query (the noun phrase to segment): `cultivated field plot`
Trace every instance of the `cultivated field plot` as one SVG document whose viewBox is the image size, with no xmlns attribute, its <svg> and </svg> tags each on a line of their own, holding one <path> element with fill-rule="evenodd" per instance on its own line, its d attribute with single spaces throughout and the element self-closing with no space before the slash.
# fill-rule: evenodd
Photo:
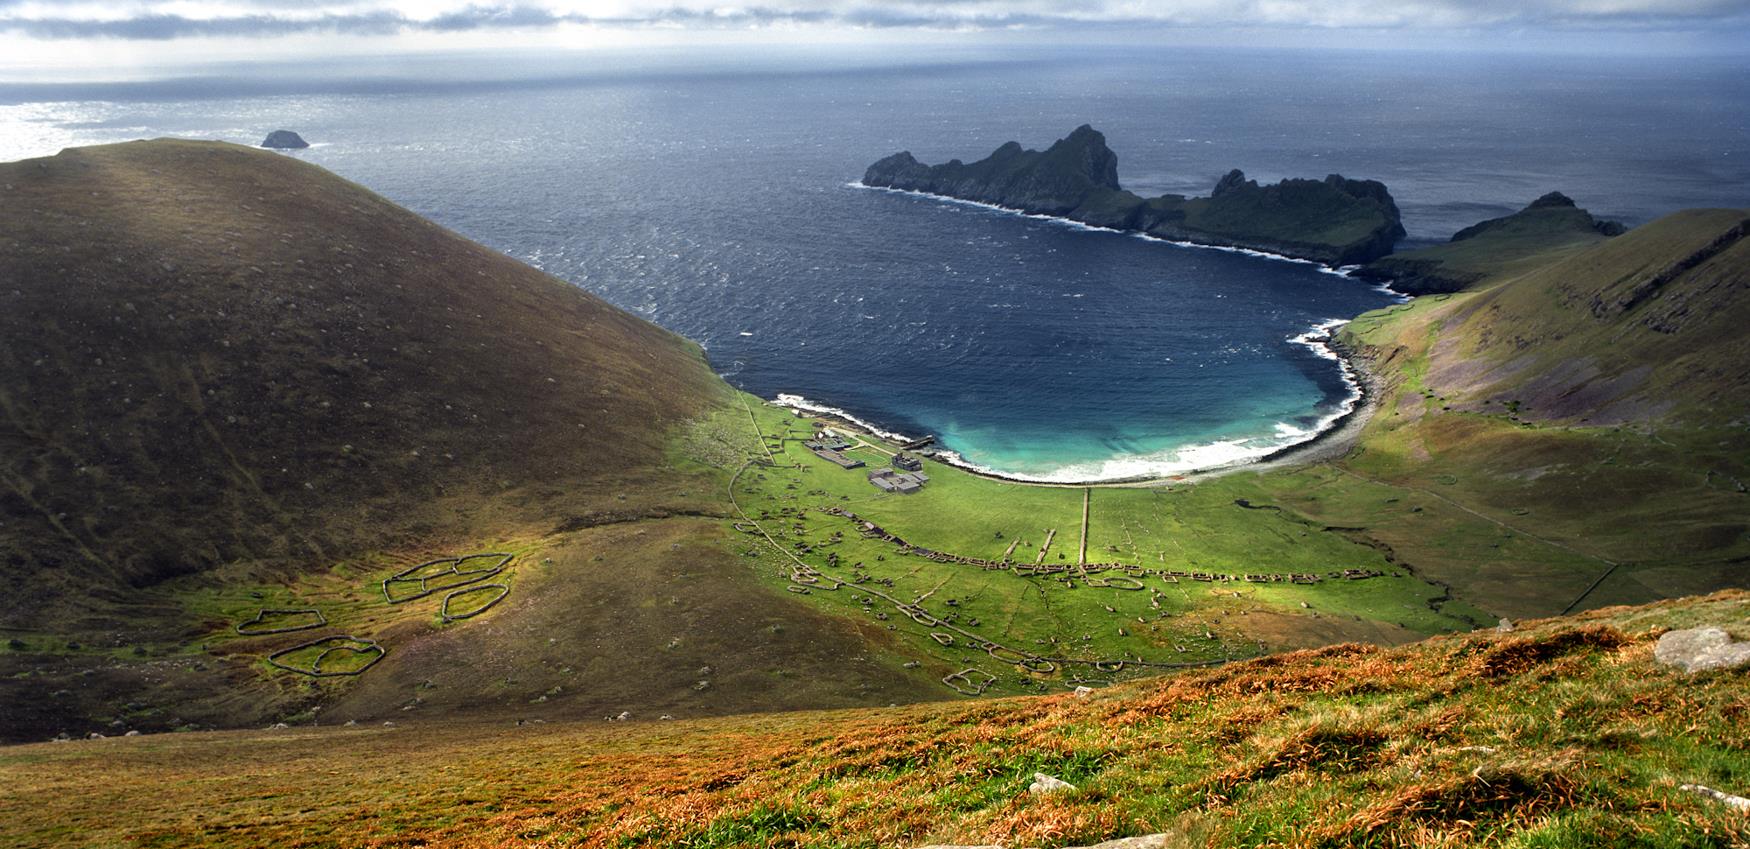
<svg viewBox="0 0 1750 849">
<path fill-rule="evenodd" d="M 339 677 L 359 675 L 381 660 L 388 651 L 374 640 L 362 639 L 348 635 L 339 635 L 318 639 L 276 652 L 267 657 L 267 662 L 277 668 L 314 677 Z"/>
</svg>

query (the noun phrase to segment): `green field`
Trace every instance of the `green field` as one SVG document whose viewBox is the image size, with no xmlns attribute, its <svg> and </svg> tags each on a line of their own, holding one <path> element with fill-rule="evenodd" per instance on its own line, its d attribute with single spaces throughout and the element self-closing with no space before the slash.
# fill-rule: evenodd
<svg viewBox="0 0 1750 849">
<path fill-rule="evenodd" d="M 934 678 L 972 668 L 994 676 L 989 693 L 1023 692 L 1158 672 L 1161 667 L 1232 659 L 1339 638 L 1398 642 L 1493 621 L 1481 610 L 1448 600 L 1446 591 L 1393 565 L 1377 550 L 1334 530 L 1274 508 L 1237 504 L 1230 487 L 1105 488 L 1049 487 L 997 481 L 926 459 L 930 482 L 916 494 L 884 493 L 867 482 L 867 471 L 886 466 L 897 447 L 865 434 L 848 454 L 868 465 L 848 471 L 815 455 L 801 444 L 816 432 L 817 422 L 765 404 L 752 409 L 773 461 L 748 465 L 733 483 L 734 502 L 752 522 L 741 523 L 744 549 L 768 581 L 835 615 L 864 619 L 890 631 Z M 863 536 L 860 523 L 832 510 L 878 525 L 914 548 L 990 561 L 1008 560 L 1020 568 L 998 569 L 933 559 L 891 541 Z M 1247 575 L 1315 575 L 1317 583 L 1245 581 Z M 899 605 L 911 605 L 955 629 L 933 628 L 906 615 Z M 1080 572 L 1084 497 L 1088 506 L 1086 575 Z M 798 562 L 822 573 L 821 583 L 797 583 Z M 1357 569 L 1379 575 L 1355 581 L 1329 575 Z M 1057 574 L 1025 574 L 1031 564 L 1065 568 Z M 1047 659 L 1028 668 L 1014 662 L 1018 654 Z M 1162 575 L 1171 571 L 1219 577 L 1216 581 Z M 994 655 L 978 641 L 1007 648 Z"/>
</svg>

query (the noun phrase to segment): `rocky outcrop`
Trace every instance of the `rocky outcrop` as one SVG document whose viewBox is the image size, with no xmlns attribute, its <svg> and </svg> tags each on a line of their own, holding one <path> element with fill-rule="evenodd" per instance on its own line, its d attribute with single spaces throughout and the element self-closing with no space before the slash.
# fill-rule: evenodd
<svg viewBox="0 0 1750 849">
<path fill-rule="evenodd" d="M 281 129 L 270 132 L 260 145 L 260 147 L 272 149 L 306 149 L 310 145 L 295 132 Z"/>
<path fill-rule="evenodd" d="M 1715 627 L 1701 627 L 1667 632 L 1659 640 L 1655 648 L 1655 659 L 1662 664 L 1681 668 L 1689 673 L 1718 669 L 1733 669 L 1750 665 L 1750 641 L 1735 641 L 1725 630 Z"/>
<path fill-rule="evenodd" d="M 1156 215 L 1145 213 L 1138 222 L 1148 234 L 1181 241 L 1232 246 L 1315 260 L 1336 266 L 1361 264 L 1388 254 L 1405 234 L 1397 207 L 1386 186 L 1379 181 L 1350 179 L 1333 173 L 1322 180 L 1288 179 L 1272 185 L 1261 185 L 1236 169 L 1220 179 L 1210 197 L 1171 203 L 1151 202 Z"/>
<path fill-rule="evenodd" d="M 986 203 L 1033 214 L 1052 215 L 1111 229 L 1142 232 L 1177 241 L 1258 250 L 1338 265 L 1357 264 L 1385 255 L 1404 234 L 1395 204 L 1383 183 L 1332 175 L 1322 180 L 1289 180 L 1263 187 L 1236 169 L 1220 179 L 1209 197 L 1196 199 L 1172 194 L 1146 200 L 1122 188 L 1117 177 L 1117 158 L 1100 132 L 1085 124 L 1044 151 L 1025 150 L 1016 142 L 1007 142 L 984 159 L 969 164 L 956 160 L 932 166 L 918 162 L 908 151 L 875 162 L 862 177 L 864 185 L 914 191 Z"/>
</svg>

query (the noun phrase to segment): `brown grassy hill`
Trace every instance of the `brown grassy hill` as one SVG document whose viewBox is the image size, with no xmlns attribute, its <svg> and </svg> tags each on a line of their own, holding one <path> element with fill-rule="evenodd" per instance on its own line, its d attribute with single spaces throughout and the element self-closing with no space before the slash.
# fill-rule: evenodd
<svg viewBox="0 0 1750 849">
<path fill-rule="evenodd" d="M 12 578 L 100 587 L 138 587 L 241 558 L 317 559 L 430 528 L 492 496 L 585 512 L 607 506 L 602 489 L 661 462 L 669 431 L 726 397 L 694 345 L 511 259 L 458 237 L 354 185 L 288 157 L 217 143 L 158 141 L 71 150 L 57 156 L 0 166 L 0 280 L 0 510 L 10 519 L 0 531 L 0 560 Z M 19 594 L 8 594 L 8 618 L 31 617 Z"/>
<path fill-rule="evenodd" d="M 320 727 L 116 738 L 0 749 L 0 842 L 19 846 L 543 847 L 893 847 L 1000 842 L 1009 846 L 1058 847 L 1163 831 L 1167 847 L 1668 847 L 1735 847 L 1750 841 L 1746 815 L 1681 787 L 1692 782 L 1743 795 L 1750 790 L 1750 760 L 1743 733 L 1750 697 L 1744 670 L 1687 674 L 1654 661 L 1657 637 L 1669 629 L 1722 624 L 1739 639 L 1750 638 L 1750 595 L 1734 592 L 1460 635 L 1389 649 L 1351 644 L 1298 652 L 1097 690 L 975 703 L 670 722 L 450 725 L 403 721 L 392 727 Z M 1026 792 L 1036 771 L 1070 781 L 1077 789 L 1044 796 Z"/>
<path fill-rule="evenodd" d="M 711 422 L 747 413 L 692 344 L 554 278 L 447 231 L 321 169 L 278 154 L 218 143 L 153 141 L 74 150 L 0 167 L 0 579 L 0 739 L 43 739 L 65 730 L 258 724 L 309 709 L 379 719 L 414 704 L 425 713 L 529 711 L 589 716 L 626 709 L 696 713 L 891 702 L 916 689 L 865 656 L 855 629 L 810 612 L 766 586 L 722 544 L 726 472 L 698 459 L 722 452 Z M 443 630 L 435 598 L 392 607 L 377 588 L 383 577 L 431 557 L 491 549 L 517 553 L 508 600 L 474 631 Z M 307 680 L 264 665 L 267 653 L 341 629 L 388 645 L 390 653 L 356 688 Z M 231 627 L 267 607 L 321 607 L 331 628 L 275 636 L 240 638 Z"/>
</svg>

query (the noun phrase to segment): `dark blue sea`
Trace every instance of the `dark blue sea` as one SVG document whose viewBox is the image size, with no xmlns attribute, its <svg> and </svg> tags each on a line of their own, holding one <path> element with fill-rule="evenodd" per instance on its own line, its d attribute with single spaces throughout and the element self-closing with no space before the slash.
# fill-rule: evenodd
<svg viewBox="0 0 1750 849">
<path fill-rule="evenodd" d="M 1120 158 L 1120 180 L 1137 193 L 1203 193 L 1234 166 L 1261 180 L 1332 173 L 1385 180 L 1403 210 L 1413 247 L 1560 189 L 1597 214 L 1637 224 L 1682 207 L 1750 204 L 1750 61 L 1286 51 L 1007 48 L 890 52 L 765 50 L 411 58 L 347 67 L 213 67 L 122 83 L 0 85 L 0 158 L 50 154 L 65 146 L 169 135 L 256 143 L 272 128 L 293 128 L 316 145 L 298 155 L 704 344 L 716 369 L 747 391 L 841 409 L 888 432 L 935 435 L 972 464 L 1021 476 L 1070 481 L 1172 472 L 1252 458 L 1308 437 L 1343 411 L 1353 395 L 1336 360 L 1308 341 L 1314 328 L 1393 301 L 1392 294 L 1307 264 L 1169 244 L 965 205 L 852 186 L 870 161 L 905 148 L 926 161 L 979 158 L 1010 138 L 1040 148 L 1084 122 L 1103 130 Z"/>
</svg>

